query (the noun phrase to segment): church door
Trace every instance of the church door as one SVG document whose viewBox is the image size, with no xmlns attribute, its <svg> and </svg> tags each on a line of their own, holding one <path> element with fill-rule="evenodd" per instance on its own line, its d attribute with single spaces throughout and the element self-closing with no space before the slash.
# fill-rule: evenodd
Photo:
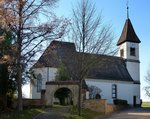
<svg viewBox="0 0 150 119">
<path fill-rule="evenodd" d="M 136 107 L 136 96 L 133 96 L 133 106 Z"/>
</svg>

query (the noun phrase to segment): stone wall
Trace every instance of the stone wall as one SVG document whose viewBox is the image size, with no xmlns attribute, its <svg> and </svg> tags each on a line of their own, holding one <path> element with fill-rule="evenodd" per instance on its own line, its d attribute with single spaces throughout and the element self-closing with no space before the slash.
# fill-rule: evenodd
<svg viewBox="0 0 150 119">
<path fill-rule="evenodd" d="M 104 99 L 88 99 L 90 100 L 85 100 L 83 103 L 83 107 L 86 108 L 91 109 L 91 110 L 99 112 L 103 114 L 107 114 L 118 111 L 124 108 L 124 106 L 119 106 L 111 104 L 107 104 L 107 101 Z"/>
<path fill-rule="evenodd" d="M 45 101 L 40 99 L 23 99 L 23 105 L 24 107 L 33 106 L 41 106 L 45 105 Z"/>
<path fill-rule="evenodd" d="M 107 104 L 107 108 L 106 112 L 107 114 L 110 113 L 115 112 L 119 110 L 119 106 L 118 106 L 111 104 Z"/>
<path fill-rule="evenodd" d="M 88 99 L 90 100 L 85 100 L 83 103 L 83 107 L 86 108 L 90 109 L 94 111 L 100 112 L 104 114 L 107 112 L 107 108 L 106 110 L 107 106 L 107 101 L 104 99 Z"/>
</svg>

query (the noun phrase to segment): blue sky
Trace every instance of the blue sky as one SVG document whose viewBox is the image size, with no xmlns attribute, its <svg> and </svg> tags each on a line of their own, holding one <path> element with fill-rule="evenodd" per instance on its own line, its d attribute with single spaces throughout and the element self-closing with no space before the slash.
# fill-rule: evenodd
<svg viewBox="0 0 150 119">
<path fill-rule="evenodd" d="M 146 96 L 145 98 L 145 93 L 143 89 L 144 85 L 146 85 L 145 78 L 145 76 L 149 66 L 150 66 L 150 52 L 149 54 L 150 48 L 150 24 L 150 0 L 128 0 L 129 1 L 128 6 L 129 4 L 129 17 L 131 21 L 136 33 L 141 41 L 140 48 L 141 74 L 141 96 L 146 102 L 147 100 Z M 105 24 L 111 24 L 112 26 L 112 30 L 114 33 L 115 37 L 115 41 L 117 41 L 119 38 L 123 28 L 127 15 L 126 6 L 127 0 L 91 0 L 92 1 L 95 3 L 97 12 L 99 13 L 102 12 L 103 22 L 104 20 Z M 60 0 L 57 4 L 55 10 L 53 11 L 57 14 L 56 15 L 61 17 L 62 16 L 67 18 L 71 18 L 72 8 L 74 7 L 78 0 Z"/>
<path fill-rule="evenodd" d="M 145 101 L 149 100 L 145 97 L 145 93 L 143 89 L 144 85 L 146 85 L 145 79 L 144 78 L 148 69 L 148 68 L 150 65 L 150 52 L 149 54 L 150 48 L 150 5 L 150 0 L 128 0 L 129 2 L 129 17 L 131 21 L 136 33 L 141 41 L 140 48 L 141 74 L 141 98 Z M 98 13 L 102 12 L 103 22 L 104 20 L 105 24 L 111 24 L 112 26 L 112 30 L 115 36 L 115 41 L 117 42 L 119 38 L 123 28 L 125 21 L 127 17 L 126 6 L 127 0 L 89 0 L 94 2 L 96 6 L 96 9 Z M 72 8 L 75 6 L 78 0 L 58 0 L 60 1 L 56 4 L 56 8 L 54 10 L 57 16 L 62 17 L 70 18 L 71 19 Z"/>
</svg>

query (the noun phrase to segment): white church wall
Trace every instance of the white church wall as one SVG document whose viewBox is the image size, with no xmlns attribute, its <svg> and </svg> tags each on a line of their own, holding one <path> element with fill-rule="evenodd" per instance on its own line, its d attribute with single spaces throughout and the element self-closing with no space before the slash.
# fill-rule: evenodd
<svg viewBox="0 0 150 119">
<path fill-rule="evenodd" d="M 135 62 L 138 61 L 139 61 L 139 45 L 138 43 L 126 42 L 122 44 L 119 46 L 119 49 L 118 56 L 121 57 L 121 51 L 122 49 L 124 53 L 122 54 L 124 54 L 123 58 L 127 59 L 126 65 L 129 72 L 132 78 L 136 81 L 140 81 L 140 66 L 139 62 Z M 135 48 L 135 56 L 131 56 L 130 53 L 130 48 Z"/>
<path fill-rule="evenodd" d="M 101 94 L 100 94 L 102 99 L 107 99 L 107 102 L 111 104 L 113 103 L 112 92 L 112 85 L 115 84 L 117 85 L 117 98 L 120 99 L 127 100 L 129 104 L 131 104 L 132 106 L 133 102 L 133 97 L 135 94 L 133 93 L 138 93 L 136 94 L 140 93 L 137 91 L 133 92 L 134 84 L 132 82 L 128 82 L 114 81 L 107 80 L 91 79 L 86 79 L 86 81 L 87 85 L 91 85 L 96 86 L 102 90 Z"/>
<path fill-rule="evenodd" d="M 128 58 L 127 57 L 127 43 L 123 43 L 123 44 L 119 46 L 118 57 Z M 121 55 L 120 51 L 121 52 L 122 49 L 124 53 L 123 54 L 125 55 L 121 56 Z"/>
<path fill-rule="evenodd" d="M 92 79 L 86 79 L 86 81 L 87 85 L 94 86 L 95 86 L 102 90 L 102 92 L 100 94 L 102 99 L 107 99 L 107 102 L 111 104 L 113 103 L 112 94 L 112 85 L 115 84 L 117 85 L 117 98 L 120 99 L 127 100 L 129 104 L 133 104 L 133 96 L 135 96 L 137 97 L 137 101 L 139 105 L 140 103 L 140 85 L 133 84 L 132 82 L 126 82 L 116 81 L 108 80 Z M 35 74 L 37 74 L 41 73 L 42 77 L 42 89 L 45 89 L 45 84 L 47 80 L 50 81 L 56 80 L 55 79 L 55 77 L 57 70 L 56 68 L 48 68 L 50 69 L 46 68 L 38 68 L 34 70 L 35 72 Z M 31 90 L 32 92 L 32 97 L 30 98 L 36 99 L 40 99 L 41 97 L 41 93 L 39 92 L 37 92 L 37 86 L 35 85 L 33 85 Z M 36 85 L 36 80 L 35 83 Z"/>
<path fill-rule="evenodd" d="M 39 68 L 33 69 L 36 76 L 39 74 L 43 75 L 42 76 L 42 89 L 43 89 L 47 88 L 45 86 L 47 85 L 45 85 L 47 81 L 54 81 L 55 79 L 56 74 L 57 70 L 57 68 L 54 68 L 47 67 L 43 68 Z M 35 83 L 33 86 L 31 83 L 32 90 L 31 88 L 32 97 L 30 98 L 36 99 L 40 99 L 41 97 L 41 93 L 39 92 L 37 92 L 37 82 L 35 78 L 34 84 Z"/>
<path fill-rule="evenodd" d="M 110 103 L 113 103 L 111 92 L 112 92 L 111 87 L 111 83 L 106 82 L 102 82 L 98 80 L 94 79 L 87 79 L 85 80 L 87 85 L 90 86 L 95 86 L 101 89 L 102 90 L 101 94 L 100 94 L 102 99 L 108 99 L 106 100 Z"/>
<path fill-rule="evenodd" d="M 55 77 L 57 72 L 57 68 L 55 68 L 47 67 L 47 73 L 48 71 L 47 76 L 47 81 L 55 81 Z"/>
<path fill-rule="evenodd" d="M 133 79 L 133 80 L 138 81 L 140 81 L 140 64 L 136 62 L 126 62 L 128 71 L 131 76 Z"/>
<path fill-rule="evenodd" d="M 133 94 L 134 96 L 133 88 L 133 84 L 125 83 L 120 84 L 122 83 L 118 83 L 117 86 L 118 93 L 117 91 L 118 94 L 117 97 L 119 99 L 127 100 L 128 102 L 128 104 L 133 104 Z"/>
<path fill-rule="evenodd" d="M 37 88 L 36 84 L 32 85 L 33 84 L 30 84 L 32 88 L 31 90 L 31 94 L 32 93 L 30 98 L 35 99 L 40 99 L 41 97 L 41 93 L 39 92 L 37 92 Z"/>
<path fill-rule="evenodd" d="M 126 46 L 127 50 L 126 49 L 127 53 L 127 59 L 139 60 L 139 44 L 138 43 L 126 42 Z M 130 53 L 130 48 L 135 48 L 135 56 L 131 56 Z"/>
<path fill-rule="evenodd" d="M 134 93 L 134 96 L 136 96 L 136 103 L 139 104 L 141 103 L 140 96 L 141 98 L 140 91 L 140 84 L 134 84 L 134 91 L 133 89 Z"/>
<path fill-rule="evenodd" d="M 122 57 L 126 59 L 139 60 L 139 44 L 135 43 L 127 42 L 124 43 L 119 46 L 118 58 L 119 57 L 121 57 L 121 53 L 120 53 L 122 49 L 124 53 L 123 52 L 124 56 Z M 135 48 L 135 56 L 131 56 L 130 53 L 130 48 Z"/>
</svg>

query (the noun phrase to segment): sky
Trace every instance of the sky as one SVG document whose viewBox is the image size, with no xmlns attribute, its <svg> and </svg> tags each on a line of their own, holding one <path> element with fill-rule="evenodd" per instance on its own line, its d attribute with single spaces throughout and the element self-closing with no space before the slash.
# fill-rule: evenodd
<svg viewBox="0 0 150 119">
<path fill-rule="evenodd" d="M 149 31 L 150 27 L 150 0 L 93 0 L 89 0 L 95 3 L 97 13 L 102 13 L 103 20 L 105 24 L 109 24 L 112 26 L 112 30 L 114 34 L 115 38 L 116 43 L 117 42 L 121 34 L 125 21 L 127 17 L 127 9 L 126 11 L 127 5 L 127 1 L 128 1 L 129 11 L 129 17 L 131 21 L 135 31 L 137 35 L 141 41 L 140 46 L 140 70 L 141 90 L 141 97 L 143 100 L 144 101 L 150 101 L 150 100 L 145 94 L 144 87 L 147 83 L 146 84 L 145 78 L 147 71 L 150 65 L 150 29 Z M 75 7 L 78 0 L 59 0 L 56 5 L 53 11 L 54 11 L 57 16 L 66 18 L 71 19 L 72 9 L 73 8 Z M 23 90 L 26 90 L 27 87 L 24 87 Z"/>
</svg>

